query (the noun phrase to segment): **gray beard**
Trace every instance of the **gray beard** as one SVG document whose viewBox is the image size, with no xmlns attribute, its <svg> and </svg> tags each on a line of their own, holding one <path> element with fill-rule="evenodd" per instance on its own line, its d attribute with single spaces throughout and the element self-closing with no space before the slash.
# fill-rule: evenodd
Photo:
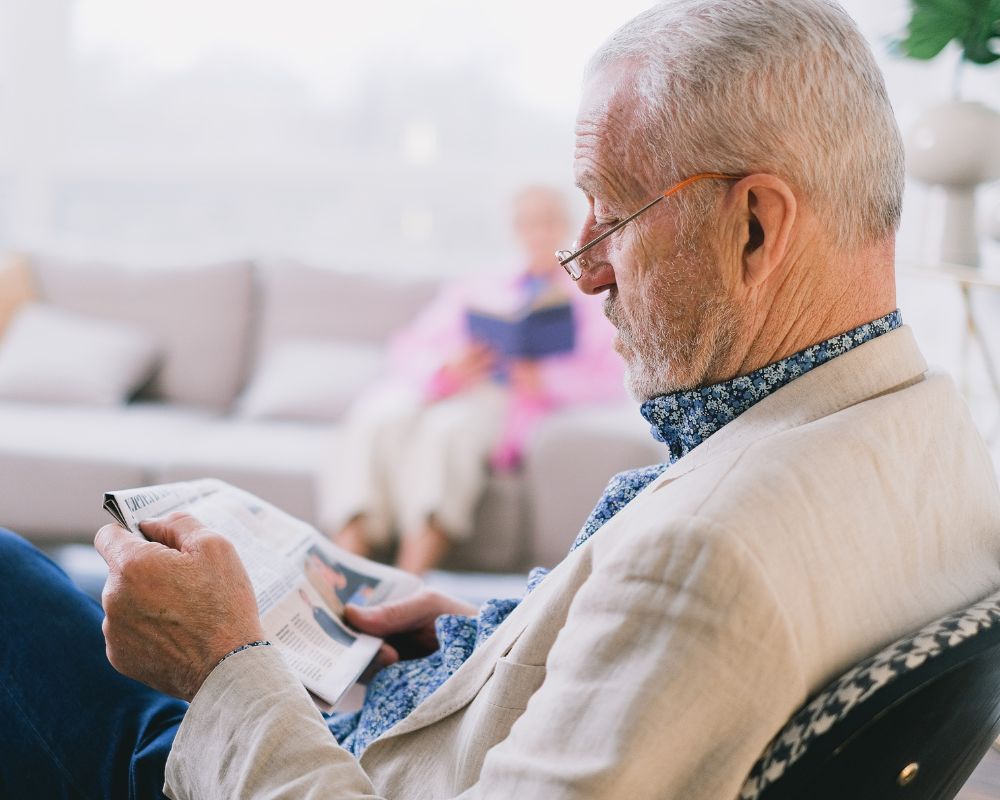
<svg viewBox="0 0 1000 800">
<path fill-rule="evenodd" d="M 672 338 L 662 317 L 650 321 L 643 331 L 637 331 L 631 320 L 623 314 L 617 294 L 609 294 L 604 303 L 604 313 L 617 329 L 617 349 L 625 364 L 625 386 L 630 395 L 640 403 L 671 390 L 674 359 L 668 344 Z"/>
<path fill-rule="evenodd" d="M 697 310 L 697 323 L 694 335 L 678 329 L 665 314 L 642 322 L 642 331 L 623 313 L 616 293 L 612 292 L 604 301 L 604 313 L 618 330 L 618 350 L 625 363 L 625 387 L 636 401 L 643 403 L 654 397 L 703 385 L 712 368 L 729 355 L 735 342 L 738 323 L 734 310 L 717 298 L 704 298 Z"/>
</svg>

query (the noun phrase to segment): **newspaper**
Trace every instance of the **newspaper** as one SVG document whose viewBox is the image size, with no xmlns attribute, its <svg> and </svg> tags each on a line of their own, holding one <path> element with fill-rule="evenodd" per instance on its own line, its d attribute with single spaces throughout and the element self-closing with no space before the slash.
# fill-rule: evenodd
<svg viewBox="0 0 1000 800">
<path fill-rule="evenodd" d="M 122 526 L 141 536 L 139 522 L 178 511 L 194 516 L 207 527 L 227 538 L 235 547 L 252 582 L 264 632 L 324 710 L 332 709 L 342 695 L 356 682 L 378 650 L 382 640 L 349 629 L 342 621 L 345 604 L 368 605 L 396 599 L 415 592 L 422 583 L 414 575 L 353 555 L 334 545 L 314 528 L 251 494 L 214 478 L 108 492 L 104 497 L 104 507 Z"/>
</svg>

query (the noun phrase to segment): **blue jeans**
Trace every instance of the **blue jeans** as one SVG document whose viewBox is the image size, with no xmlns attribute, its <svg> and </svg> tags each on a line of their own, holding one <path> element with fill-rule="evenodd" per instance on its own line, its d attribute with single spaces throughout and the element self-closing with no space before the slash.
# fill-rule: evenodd
<svg viewBox="0 0 1000 800">
<path fill-rule="evenodd" d="M 42 553 L 19 537 L 0 528 L 0 625 L 5 633 L 5 644 L 0 650 L 0 796 L 6 800 L 70 798 L 92 800 L 162 798 L 165 763 L 187 704 L 118 674 L 106 660 L 101 606 L 77 590 L 68 577 Z"/>
</svg>

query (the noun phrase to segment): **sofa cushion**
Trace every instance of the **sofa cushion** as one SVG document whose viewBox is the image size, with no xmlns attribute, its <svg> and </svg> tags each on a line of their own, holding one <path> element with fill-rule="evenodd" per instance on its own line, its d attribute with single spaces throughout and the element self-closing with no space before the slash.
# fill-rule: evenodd
<svg viewBox="0 0 1000 800">
<path fill-rule="evenodd" d="M 210 267 L 139 269 L 97 264 L 77 264 L 38 258 L 31 260 L 33 276 L 41 298 L 65 309 L 129 323 L 145 330 L 161 344 L 163 360 L 150 388 L 152 395 L 174 403 L 224 410 L 232 404 L 244 379 L 249 344 L 253 291 L 253 275 L 250 263 L 224 264 Z"/>
<path fill-rule="evenodd" d="M 383 349 L 376 345 L 356 342 L 301 339 L 289 339 L 275 343 L 264 355 L 249 385 L 238 403 L 238 416 L 249 419 L 263 419 L 330 422 L 339 419 L 353 399 L 382 372 L 384 365 Z"/>
<path fill-rule="evenodd" d="M 31 453 L 54 459 L 62 457 L 81 459 L 93 456 L 116 462 L 144 466 L 150 469 L 190 449 L 206 428 L 215 424 L 220 418 L 211 412 L 156 403 L 133 403 L 114 407 L 61 406 L 32 403 L 0 402 L 0 451 Z"/>
<path fill-rule="evenodd" d="M 171 460 L 154 470 L 154 484 L 208 477 L 215 477 L 251 492 L 310 524 L 319 525 L 338 488 L 335 455 L 340 436 L 336 426 L 300 423 L 218 420 L 204 425 L 196 440 Z M 454 549 L 446 561 L 446 568 L 497 570 L 522 568 L 528 545 L 525 522 L 524 488 L 518 475 L 498 475 L 491 478 L 477 510 L 475 532 L 472 538 Z"/>
<path fill-rule="evenodd" d="M 192 448 L 206 426 L 215 421 L 209 413 L 148 403 L 113 407 L 49 406 L 38 404 L 0 402 L 0 476 L 4 477 L 0 499 L 0 523 L 34 539 L 90 539 L 99 526 L 111 520 L 100 506 L 106 490 L 152 484 L 156 465 L 172 459 Z"/>
<path fill-rule="evenodd" d="M 142 330 L 130 325 L 99 318 L 80 315 L 46 304 L 31 303 L 23 307 L 17 314 L 0 343 L 0 399 L 49 403 L 79 403 L 87 405 L 117 405 L 126 400 L 149 377 L 156 362 L 158 349 L 155 341 Z"/>
<path fill-rule="evenodd" d="M 312 524 L 316 523 L 320 494 L 336 484 L 330 469 L 338 438 L 335 426 L 286 422 L 269 422 L 220 419 L 203 426 L 195 439 L 155 467 L 151 483 L 162 483 L 208 477 L 218 478 L 255 494 L 293 515 Z"/>
<path fill-rule="evenodd" d="M 103 491 L 121 486 L 140 486 L 146 483 L 145 472 L 141 466 L 104 458 L 98 452 L 81 457 L 67 455 L 57 458 L 35 453 L 0 449 L 0 473 L 3 477 L 3 490 L 0 494 L 0 527 L 11 529 L 37 543 L 52 541 L 91 541 L 99 528 L 112 520 L 102 508 Z"/>
<path fill-rule="evenodd" d="M 554 414 L 541 422 L 527 445 L 525 455 L 525 477 L 532 490 L 530 508 L 534 550 L 531 556 L 531 563 L 551 567 L 564 558 L 579 531 L 613 475 L 625 470 L 663 462 L 667 455 L 665 446 L 655 441 L 649 432 L 649 427 L 632 402 L 616 406 L 583 407 Z"/>
</svg>

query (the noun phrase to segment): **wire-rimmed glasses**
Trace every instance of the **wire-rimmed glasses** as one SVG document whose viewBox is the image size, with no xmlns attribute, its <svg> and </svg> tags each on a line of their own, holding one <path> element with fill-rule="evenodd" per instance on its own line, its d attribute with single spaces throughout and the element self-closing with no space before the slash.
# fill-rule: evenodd
<svg viewBox="0 0 1000 800">
<path fill-rule="evenodd" d="M 732 180 L 739 180 L 746 176 L 720 173 L 705 172 L 696 174 L 681 181 L 665 191 L 641 208 L 577 249 L 578 242 L 574 242 L 571 250 L 562 250 L 556 251 L 555 256 L 573 280 L 578 281 L 582 276 L 582 271 L 586 264 L 586 260 L 579 257 L 622 228 L 658 203 L 696 182 L 707 179 Z"/>
</svg>

